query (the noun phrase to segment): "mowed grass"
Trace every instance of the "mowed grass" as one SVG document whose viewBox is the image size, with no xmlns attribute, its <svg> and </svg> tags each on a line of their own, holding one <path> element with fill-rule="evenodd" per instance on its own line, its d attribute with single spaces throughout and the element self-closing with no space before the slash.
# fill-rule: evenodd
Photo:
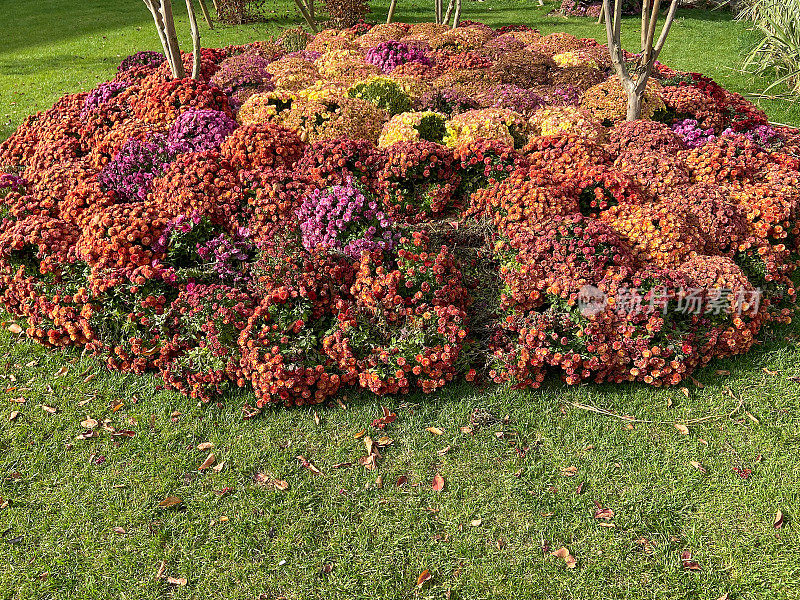
<svg viewBox="0 0 800 600">
<path fill-rule="evenodd" d="M 1 327 L 0 348 L 0 496 L 9 504 L 0 510 L 0 599 L 93 599 L 234 598 L 238 599 L 565 598 L 782 598 L 800 598 L 799 492 L 800 412 L 798 329 L 795 325 L 765 336 L 763 344 L 746 356 L 715 363 L 696 374 L 698 384 L 662 390 L 638 386 L 565 386 L 553 377 L 536 392 L 456 384 L 437 394 L 384 398 L 348 391 L 329 407 L 269 410 L 249 422 L 240 417 L 245 396 L 232 396 L 220 405 L 201 406 L 177 394 L 159 389 L 156 377 L 108 373 L 100 363 L 75 351 L 49 351 Z M 5 108 L 12 125 L 64 93 L 87 88 L 110 75 L 123 55 L 158 44 L 143 6 L 138 3 L 14 2 L 15 25 L 6 29 L 0 76 L 1 105 L 16 90 L 17 106 Z M 761 84 L 736 72 L 746 31 L 722 15 L 685 11 L 663 60 L 677 67 L 707 72 L 728 87 L 744 92 Z M 599 35 L 593 21 L 550 17 L 527 2 L 465 2 L 465 17 L 494 23 L 527 22 L 545 31 L 565 30 L 580 35 Z M 210 46 L 256 39 L 288 22 L 279 11 L 273 22 L 203 33 Z M 375 439 L 385 434 L 393 440 L 373 472 L 357 464 L 366 451 L 361 431 Z M 77 440 L 87 416 L 134 435 Z M 428 20 L 428 5 L 400 2 L 400 19 Z M 773 120 L 800 122 L 793 106 L 767 105 Z M 399 415 L 384 433 L 370 426 L 385 406 Z M 221 471 L 197 471 L 209 452 L 195 447 L 210 441 Z M 469 433 L 461 432 L 475 410 L 495 416 Z M 613 528 L 594 518 L 595 502 L 614 511 Z M 549 553 L 566 546 L 577 561 L 574 570 Z M 701 570 L 684 569 L 680 556 L 687 550 Z M 160 509 L 159 502 L 172 495 L 183 499 L 180 506 Z M 645 422 L 631 422 L 584 408 L 600 408 Z M 436 472 L 446 479 L 444 492 L 430 487 Z M 296 458 L 303 456 L 322 471 L 316 476 Z M 419 589 L 416 578 L 427 568 L 433 577 Z M 286 492 L 257 481 L 286 480 Z M 773 525 L 778 510 L 785 515 L 780 529 Z M 687 436 L 673 425 L 688 422 Z"/>
</svg>

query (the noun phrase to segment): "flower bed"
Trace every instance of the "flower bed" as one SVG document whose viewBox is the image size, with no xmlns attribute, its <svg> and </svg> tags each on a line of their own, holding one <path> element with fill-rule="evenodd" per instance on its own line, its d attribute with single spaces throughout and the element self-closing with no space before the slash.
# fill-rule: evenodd
<svg viewBox="0 0 800 600">
<path fill-rule="evenodd" d="M 162 55 L 142 52 L 124 60 L 114 79 L 87 93 L 72 94 L 27 121 L 0 146 L 0 300 L 35 340 L 50 346 L 79 346 L 103 358 L 110 368 L 138 372 L 157 369 L 167 385 L 206 402 L 237 386 L 252 388 L 257 401 L 248 416 L 269 404 L 299 405 L 322 402 L 351 385 L 380 394 L 433 391 L 462 376 L 536 388 L 550 372 L 573 384 L 587 380 L 675 385 L 712 359 L 747 352 L 765 327 L 790 320 L 796 300 L 792 278 L 799 254 L 800 136 L 794 129 L 769 127 L 764 113 L 703 75 L 676 72 L 660 64 L 647 88 L 644 121 L 624 123 L 625 100 L 602 45 L 563 34 L 542 35 L 524 27 L 493 29 L 472 22 L 453 30 L 432 24 L 396 24 L 323 31 L 313 37 L 296 30 L 269 41 L 203 52 L 201 81 L 170 79 Z"/>
</svg>

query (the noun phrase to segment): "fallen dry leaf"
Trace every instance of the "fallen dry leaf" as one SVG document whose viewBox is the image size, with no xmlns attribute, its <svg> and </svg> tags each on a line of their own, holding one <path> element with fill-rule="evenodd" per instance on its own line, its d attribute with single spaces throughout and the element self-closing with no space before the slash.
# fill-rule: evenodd
<svg viewBox="0 0 800 600">
<path fill-rule="evenodd" d="M 473 428 L 469 426 L 462 426 L 460 429 L 462 433 L 469 435 L 473 435 Z"/>
<path fill-rule="evenodd" d="M 573 466 L 568 466 L 570 467 L 562 468 L 561 475 L 571 477 L 576 475 L 578 470 L 577 467 Z"/>
<path fill-rule="evenodd" d="M 26 398 L 22 397 L 17 397 L 15 398 L 11 398 L 10 397 L 9 402 L 17 404 L 25 404 L 26 402 Z"/>
<path fill-rule="evenodd" d="M 403 475 L 401 475 L 398 479 L 396 483 L 396 487 L 400 487 L 404 485 L 408 482 L 408 480 L 407 476 Z"/>
<path fill-rule="evenodd" d="M 475 527 L 477 527 L 481 525 L 482 524 L 482 520 L 481 518 L 477 518 L 470 521 L 470 526 Z"/>
<path fill-rule="evenodd" d="M 303 456 L 299 455 L 295 458 L 300 462 L 301 466 L 302 466 L 310 471 L 315 475 L 320 475 L 322 474 L 320 470 Z"/>
<path fill-rule="evenodd" d="M 594 503 L 596 507 L 594 514 L 594 518 L 599 520 L 601 519 L 605 520 L 609 520 L 613 519 L 614 515 L 614 511 L 609 508 L 603 508 L 599 502 L 595 500 Z"/>
<path fill-rule="evenodd" d="M 8 328 L 9 331 L 14 334 L 18 334 L 22 333 L 23 330 L 21 326 L 15 323 L 12 323 Z"/>
<path fill-rule="evenodd" d="M 730 375 L 730 371 L 726 370 L 716 370 L 715 373 L 715 375 L 720 376 L 725 376 Z"/>
<path fill-rule="evenodd" d="M 56 372 L 56 376 L 61 376 L 65 375 L 68 371 L 68 367 L 67 366 L 63 366 Z"/>
<path fill-rule="evenodd" d="M 182 498 L 175 496 L 169 496 L 160 502 L 158 506 L 162 508 L 166 508 L 175 507 L 183 504 Z"/>
<path fill-rule="evenodd" d="M 689 434 L 689 430 L 687 426 L 683 424 L 677 423 L 673 426 L 683 435 L 687 435 Z"/>
<path fill-rule="evenodd" d="M 575 569 L 577 562 L 573 555 L 572 556 L 566 547 L 562 547 L 550 553 L 552 556 L 563 559 L 565 561 L 567 569 Z"/>
<path fill-rule="evenodd" d="M 424 569 L 419 575 L 416 584 L 419 589 L 427 582 L 432 579 L 432 575 L 428 569 Z"/>
<path fill-rule="evenodd" d="M 719 597 L 718 600 L 729 600 L 729 593 L 726 592 L 726 593 Z"/>
<path fill-rule="evenodd" d="M 446 483 L 444 478 L 441 474 L 437 473 L 434 477 L 433 482 L 432 480 L 431 486 L 433 490 L 438 492 L 442 492 L 445 488 Z"/>
<path fill-rule="evenodd" d="M 199 471 L 203 471 L 207 469 L 215 463 L 216 459 L 215 455 L 211 452 L 198 468 Z"/>
<path fill-rule="evenodd" d="M 42 409 L 46 412 L 50 414 L 54 414 L 58 412 L 58 408 L 45 405 L 42 405 Z"/>
<path fill-rule="evenodd" d="M 378 476 L 376 479 L 375 484 L 376 488 L 381 489 L 382 489 L 384 484 L 383 482 L 383 478 L 382 476 Z"/>
<path fill-rule="evenodd" d="M 97 420 L 93 419 L 94 418 L 87 417 L 87 418 L 82 421 L 81 421 L 80 425 L 85 429 L 92 429 L 96 428 L 99 424 Z"/>
<path fill-rule="evenodd" d="M 687 398 L 690 396 L 690 392 L 688 388 L 686 387 L 681 387 L 680 390 L 683 395 Z"/>
<path fill-rule="evenodd" d="M 271 483 L 273 487 L 279 491 L 287 491 L 289 488 L 289 484 L 287 481 L 283 480 L 272 480 Z"/>
<path fill-rule="evenodd" d="M 19 416 L 21 412 L 14 410 L 16 411 L 12 411 L 9 415 L 9 419 L 7 419 L 11 422 L 15 421 Z"/>
<path fill-rule="evenodd" d="M 698 470 L 703 473 L 706 473 L 707 471 L 702 465 L 702 464 L 697 461 L 690 461 L 690 463 L 689 464 Z"/>
<path fill-rule="evenodd" d="M 354 462 L 344 462 L 340 463 L 337 463 L 331 466 L 332 469 L 336 469 L 345 468 L 353 466 Z"/>
<path fill-rule="evenodd" d="M 687 570 L 696 571 L 700 571 L 701 567 L 697 561 L 693 560 L 690 550 L 684 550 L 681 554 L 681 563 L 683 568 Z"/>
<path fill-rule="evenodd" d="M 771 376 L 774 376 L 778 374 L 778 371 L 773 370 L 769 370 L 769 369 L 765 367 L 761 370 L 767 374 Z"/>
<path fill-rule="evenodd" d="M 123 535 L 126 533 L 125 529 L 121 527 L 113 527 L 112 530 L 113 532 L 118 534 Z"/>
<path fill-rule="evenodd" d="M 212 467 L 212 471 L 216 473 L 218 473 L 222 471 L 225 465 L 225 461 L 222 461 Z"/>
<path fill-rule="evenodd" d="M 773 528 L 778 529 L 782 527 L 784 523 L 784 515 L 782 511 L 778 510 L 774 518 L 773 523 Z"/>
<path fill-rule="evenodd" d="M 427 431 L 435 435 L 439 436 L 444 434 L 444 432 L 442 429 L 435 427 L 427 427 L 426 430 Z"/>
<path fill-rule="evenodd" d="M 451 446 L 448 445 L 448 446 L 437 451 L 437 454 L 441 456 L 446 454 L 451 450 Z"/>
<path fill-rule="evenodd" d="M 321 421 L 320 422 L 320 418 L 317 412 L 315 410 L 313 413 L 313 418 L 316 425 L 319 426 Z"/>
<path fill-rule="evenodd" d="M 188 581 L 184 578 L 178 578 L 170 576 L 171 577 L 167 577 L 167 581 L 169 584 L 181 586 L 186 586 Z"/>
<path fill-rule="evenodd" d="M 358 432 L 354 434 L 353 433 L 353 437 L 356 439 L 358 439 L 360 438 L 366 434 L 366 430 L 364 429 L 363 429 Z"/>
<path fill-rule="evenodd" d="M 197 445 L 196 449 L 200 451 L 206 451 L 211 449 L 214 448 L 214 444 L 211 442 L 204 442 Z"/>
<path fill-rule="evenodd" d="M 159 566 L 159 568 L 156 575 L 156 579 L 160 579 L 163 578 L 166 570 L 166 565 L 165 561 L 162 561 Z"/>
</svg>

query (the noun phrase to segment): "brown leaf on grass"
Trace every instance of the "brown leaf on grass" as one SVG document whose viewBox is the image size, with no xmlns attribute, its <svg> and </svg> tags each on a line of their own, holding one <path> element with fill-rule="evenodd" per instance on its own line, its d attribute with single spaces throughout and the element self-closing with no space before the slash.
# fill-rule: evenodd
<svg viewBox="0 0 800 600">
<path fill-rule="evenodd" d="M 213 467 L 212 466 L 212 470 L 216 473 L 218 473 L 222 471 L 225 465 L 225 461 L 221 461 Z"/>
<path fill-rule="evenodd" d="M 288 481 L 276 479 L 271 481 L 272 486 L 279 491 L 285 492 L 289 489 L 289 485 Z"/>
<path fill-rule="evenodd" d="M 97 420 L 89 417 L 87 417 L 87 418 L 82 421 L 81 421 L 80 425 L 85 429 L 92 429 L 96 428 L 99 424 Z"/>
<path fill-rule="evenodd" d="M 418 577 L 416 584 L 418 588 L 421 588 L 424 584 L 432 579 L 432 575 L 428 569 L 424 569 Z"/>
<path fill-rule="evenodd" d="M 771 376 L 774 376 L 778 374 L 778 371 L 774 370 L 769 370 L 769 369 L 765 367 L 761 370 L 767 374 Z"/>
<path fill-rule="evenodd" d="M 25 404 L 26 402 L 26 398 L 22 397 L 17 397 L 15 398 L 11 398 L 10 397 L 9 402 L 17 404 Z"/>
<path fill-rule="evenodd" d="M 614 516 L 614 511 L 609 508 L 604 508 L 597 500 L 593 500 L 596 507 L 594 514 L 594 518 L 599 520 L 602 519 L 607 520 L 611 520 Z"/>
<path fill-rule="evenodd" d="M 437 454 L 441 456 L 445 455 L 446 454 L 451 450 L 451 446 L 447 446 L 437 451 Z"/>
<path fill-rule="evenodd" d="M 12 324 L 8 326 L 8 330 L 12 333 L 14 334 L 18 334 L 22 333 L 23 330 L 21 326 L 15 323 L 12 323 Z"/>
<path fill-rule="evenodd" d="M 368 470 L 373 470 L 377 468 L 377 457 L 379 456 L 374 453 L 371 453 L 366 456 L 358 458 L 358 463 L 363 466 Z"/>
<path fill-rule="evenodd" d="M 122 535 L 126 534 L 126 530 L 124 528 L 120 527 L 113 527 L 112 530 L 114 533 Z"/>
<path fill-rule="evenodd" d="M 425 430 L 435 435 L 440 436 L 444 434 L 443 430 L 437 427 L 427 427 Z"/>
<path fill-rule="evenodd" d="M 363 429 L 358 432 L 352 435 L 356 439 L 358 439 L 365 435 L 366 431 L 367 430 Z"/>
<path fill-rule="evenodd" d="M 178 578 L 170 576 L 171 577 L 167 577 L 167 582 L 172 585 L 182 586 L 186 586 L 188 581 L 184 578 Z"/>
<path fill-rule="evenodd" d="M 473 435 L 473 428 L 469 426 L 462 426 L 460 429 L 462 433 L 469 435 Z"/>
<path fill-rule="evenodd" d="M 54 414 L 58 412 L 58 408 L 57 407 L 53 407 L 46 405 L 42 405 L 42 409 L 46 412 L 50 414 Z"/>
<path fill-rule="evenodd" d="M 690 394 L 690 392 L 688 388 L 686 387 L 681 387 L 680 390 L 683 395 L 687 398 L 689 398 Z"/>
<path fill-rule="evenodd" d="M 317 412 L 315 410 L 313 413 L 313 418 L 316 425 L 319 426 L 321 421 L 319 416 Z"/>
<path fill-rule="evenodd" d="M 345 468 L 353 466 L 354 462 L 344 462 L 340 463 L 337 463 L 331 466 L 332 469 L 336 469 Z"/>
<path fill-rule="evenodd" d="M 481 518 L 477 518 L 470 521 L 470 526 L 474 527 L 478 527 L 482 524 L 482 520 Z"/>
<path fill-rule="evenodd" d="M 575 492 L 576 495 L 580 495 L 582 493 L 584 485 L 584 482 L 581 482 L 576 489 Z"/>
<path fill-rule="evenodd" d="M 720 369 L 715 371 L 715 375 L 720 376 L 725 376 L 730 375 L 730 371 L 728 370 L 724 370 Z"/>
<path fill-rule="evenodd" d="M 299 454 L 296 458 L 304 468 L 308 469 L 308 470 L 315 475 L 320 475 L 322 474 L 320 470 L 303 456 Z"/>
<path fill-rule="evenodd" d="M 183 504 L 183 500 L 179 497 L 175 496 L 169 496 L 160 502 L 158 506 L 162 508 L 168 508 L 175 507 L 179 506 Z"/>
<path fill-rule="evenodd" d="M 8 420 L 11 422 L 15 421 L 19 416 L 20 412 L 15 410 L 10 413 L 9 416 Z"/>
<path fill-rule="evenodd" d="M 690 461 L 690 463 L 689 464 L 699 471 L 705 474 L 707 471 L 702 465 L 702 464 L 697 461 Z"/>
<path fill-rule="evenodd" d="M 688 427 L 684 424 L 677 423 L 673 426 L 683 435 L 688 435 L 689 431 Z"/>
<path fill-rule="evenodd" d="M 719 597 L 718 600 L 729 600 L 729 593 L 726 592 L 726 593 Z"/>
<path fill-rule="evenodd" d="M 396 483 L 396 487 L 400 487 L 404 485 L 408 482 L 408 480 L 407 476 L 403 475 L 401 475 L 398 479 Z"/>
<path fill-rule="evenodd" d="M 572 556 L 566 547 L 562 547 L 550 553 L 552 556 L 563 559 L 565 561 L 567 569 L 575 569 L 577 562 L 573 555 Z"/>
<path fill-rule="evenodd" d="M 704 389 L 705 385 L 698 380 L 692 376 L 690 376 L 690 379 L 695 386 L 699 389 Z"/>
<path fill-rule="evenodd" d="M 203 471 L 209 468 L 215 463 L 216 459 L 215 455 L 211 452 L 198 468 L 199 471 Z"/>
<path fill-rule="evenodd" d="M 157 569 L 156 579 L 161 579 L 164 577 L 166 569 L 166 562 L 162 561 L 159 566 L 158 571 Z"/>
<path fill-rule="evenodd" d="M 376 445 L 380 448 L 388 447 L 394 443 L 394 440 L 384 435 L 379 438 L 375 441 Z"/>
<path fill-rule="evenodd" d="M 578 470 L 577 467 L 573 466 L 570 466 L 562 469 L 561 473 L 563 476 L 572 477 L 576 475 Z"/>
<path fill-rule="evenodd" d="M 196 449 L 200 451 L 206 451 L 211 449 L 214 448 L 214 444 L 211 442 L 204 442 L 197 445 Z"/>
<path fill-rule="evenodd" d="M 444 478 L 441 474 L 437 473 L 434 477 L 431 486 L 434 491 L 441 492 L 445 489 L 446 483 Z"/>
<path fill-rule="evenodd" d="M 684 550 L 681 554 L 681 563 L 683 568 L 687 570 L 696 571 L 700 571 L 701 568 L 698 562 L 692 558 L 692 553 L 688 550 Z"/>
<path fill-rule="evenodd" d="M 773 526 L 775 529 L 779 529 L 783 526 L 784 522 L 784 515 L 782 511 L 778 510 L 774 518 L 773 522 Z"/>
<path fill-rule="evenodd" d="M 750 412 L 746 411 L 745 410 L 745 415 L 755 424 L 757 425 L 761 423 L 760 422 L 754 415 L 753 416 Z"/>
<path fill-rule="evenodd" d="M 260 472 L 253 475 L 253 480 L 256 485 L 263 486 L 267 485 L 271 480 L 266 474 Z"/>
<path fill-rule="evenodd" d="M 89 429 L 76 435 L 76 440 L 86 440 L 99 437 L 99 433 L 97 431 Z"/>
<path fill-rule="evenodd" d="M 57 376 L 61 376 L 65 375 L 68 371 L 68 367 L 66 366 L 62 366 L 56 373 L 55 375 Z"/>
</svg>

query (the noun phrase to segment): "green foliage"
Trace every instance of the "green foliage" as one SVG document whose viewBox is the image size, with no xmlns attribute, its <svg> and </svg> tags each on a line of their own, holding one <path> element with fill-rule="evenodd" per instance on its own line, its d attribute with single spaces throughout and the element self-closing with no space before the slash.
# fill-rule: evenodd
<svg viewBox="0 0 800 600">
<path fill-rule="evenodd" d="M 411 99 L 398 82 L 387 77 L 377 76 L 366 81 L 362 81 L 350 88 L 348 93 L 351 98 L 358 98 L 373 103 L 379 108 L 388 111 L 392 116 L 411 110 Z"/>
<path fill-rule="evenodd" d="M 767 87 L 765 92 L 783 83 L 794 92 L 800 92 L 800 0 L 750 0 L 739 15 L 740 19 L 751 21 L 761 35 L 761 39 L 745 60 L 745 67 L 751 67 L 756 74 L 778 77 Z"/>
</svg>

